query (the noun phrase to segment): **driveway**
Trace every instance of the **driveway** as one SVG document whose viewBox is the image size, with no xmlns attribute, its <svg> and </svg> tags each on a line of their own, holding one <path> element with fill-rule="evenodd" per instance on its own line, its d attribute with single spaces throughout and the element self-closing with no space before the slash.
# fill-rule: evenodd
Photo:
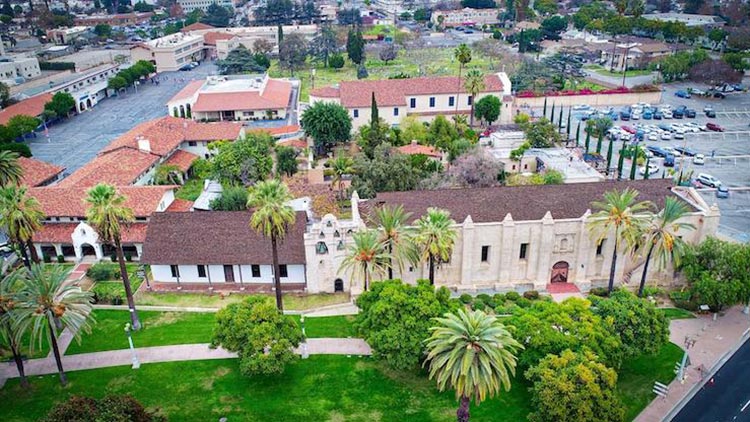
<svg viewBox="0 0 750 422">
<path fill-rule="evenodd" d="M 28 141 L 30 147 L 35 158 L 67 167 L 66 175 L 86 164 L 104 147 L 116 138 L 140 123 L 167 115 L 166 102 L 192 80 L 203 79 L 217 69 L 212 63 L 204 63 L 191 72 L 165 72 L 158 75 L 159 85 L 148 83 L 140 85 L 137 92 L 132 88 L 126 93 L 103 100 L 92 109 L 49 128 L 49 138 L 40 132 L 36 138 Z"/>
<path fill-rule="evenodd" d="M 608 85 L 618 86 L 622 86 L 622 75 L 616 76 L 609 76 L 600 74 L 593 70 L 587 69 L 582 69 L 587 75 L 587 79 L 593 82 L 601 82 Z M 657 76 L 656 72 L 648 75 L 632 76 L 626 77 L 625 84 L 629 88 L 637 85 L 646 84 L 653 84 L 655 75 Z"/>
</svg>

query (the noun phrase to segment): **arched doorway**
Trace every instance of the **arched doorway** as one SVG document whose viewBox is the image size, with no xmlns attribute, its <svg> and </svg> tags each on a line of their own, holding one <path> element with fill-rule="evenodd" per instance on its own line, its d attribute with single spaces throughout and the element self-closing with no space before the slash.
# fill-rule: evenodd
<svg viewBox="0 0 750 422">
<path fill-rule="evenodd" d="M 80 102 L 79 105 L 79 109 L 81 112 L 86 110 L 86 107 L 84 102 Z"/>
<path fill-rule="evenodd" d="M 334 291 L 337 292 L 343 292 L 344 290 L 344 284 L 342 279 L 338 278 L 334 281 Z"/>
<path fill-rule="evenodd" d="M 92 107 L 92 102 L 90 98 L 86 100 L 86 104 L 88 110 L 89 109 Z"/>
<path fill-rule="evenodd" d="M 186 117 L 185 112 L 184 105 L 180 105 L 179 108 L 180 110 L 179 117 L 184 118 Z"/>
<path fill-rule="evenodd" d="M 568 280 L 568 276 L 569 264 L 564 261 L 560 261 L 555 263 L 552 268 L 551 283 L 566 283 Z"/>
<path fill-rule="evenodd" d="M 96 256 L 96 252 L 92 245 L 87 244 L 83 244 L 82 246 L 81 244 L 81 252 L 82 256 Z"/>
</svg>

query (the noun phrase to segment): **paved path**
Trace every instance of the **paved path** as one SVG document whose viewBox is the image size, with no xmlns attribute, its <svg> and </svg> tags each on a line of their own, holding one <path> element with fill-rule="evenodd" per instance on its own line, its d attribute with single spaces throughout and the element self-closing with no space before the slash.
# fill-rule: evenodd
<svg viewBox="0 0 750 422">
<path fill-rule="evenodd" d="M 698 384 L 703 383 L 700 368 L 705 368 L 704 374 L 708 374 L 727 352 L 733 351 L 737 346 L 744 331 L 750 327 L 750 316 L 741 313 L 742 307 L 736 306 L 727 311 L 723 317 L 718 317 L 715 322 L 709 314 L 692 319 L 673 320 L 670 325 L 670 341 L 684 348 L 686 336 L 695 340 L 695 344 L 688 349 L 691 364 L 686 371 L 686 378 L 683 382 L 675 379 L 669 386 L 669 393 L 665 399 L 657 398 L 636 417 L 635 422 L 651 422 L 662 421 L 675 406 Z"/>
<path fill-rule="evenodd" d="M 182 345 L 136 348 L 138 358 L 141 363 L 152 363 L 182 361 L 236 358 L 237 354 L 225 350 L 221 348 L 210 349 L 208 344 L 188 344 Z M 67 372 L 73 371 L 117 366 L 130 365 L 132 357 L 129 349 L 62 356 L 63 366 Z M 308 339 L 306 345 L 308 354 L 345 355 L 369 355 L 373 352 L 364 340 L 360 339 L 326 338 Z M 54 357 L 30 360 L 25 363 L 26 374 L 30 376 L 57 373 Z M 13 361 L 0 365 L 0 380 L 19 376 Z M 301 348 L 294 353 L 302 354 Z"/>
</svg>

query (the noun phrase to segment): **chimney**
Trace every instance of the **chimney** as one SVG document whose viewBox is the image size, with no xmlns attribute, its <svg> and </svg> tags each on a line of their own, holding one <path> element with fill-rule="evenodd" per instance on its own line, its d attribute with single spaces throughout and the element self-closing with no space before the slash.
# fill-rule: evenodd
<svg viewBox="0 0 750 422">
<path fill-rule="evenodd" d="M 142 136 L 137 136 L 138 149 L 143 152 L 150 153 L 151 153 L 150 142 L 150 141 Z"/>
</svg>

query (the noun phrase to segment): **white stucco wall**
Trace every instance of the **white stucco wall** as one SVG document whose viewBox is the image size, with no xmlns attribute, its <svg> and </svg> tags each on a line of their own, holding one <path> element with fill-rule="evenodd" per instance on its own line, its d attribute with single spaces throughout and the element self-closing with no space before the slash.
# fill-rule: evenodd
<svg viewBox="0 0 750 422">
<path fill-rule="evenodd" d="M 206 277 L 198 277 L 198 264 L 193 265 L 179 265 L 179 281 L 183 283 L 208 283 L 210 278 L 211 283 L 226 283 L 224 265 L 207 265 Z M 257 278 L 252 277 L 252 271 L 251 264 L 241 266 L 242 276 L 242 283 L 258 283 L 273 284 L 272 265 L 260 265 L 261 276 Z M 288 277 L 282 277 L 280 282 L 290 284 L 305 283 L 305 265 L 297 264 L 287 266 Z M 151 265 L 152 274 L 156 282 L 177 282 L 177 277 L 172 277 L 170 265 Z M 233 265 L 234 277 L 234 283 L 240 284 L 240 265 Z"/>
</svg>

